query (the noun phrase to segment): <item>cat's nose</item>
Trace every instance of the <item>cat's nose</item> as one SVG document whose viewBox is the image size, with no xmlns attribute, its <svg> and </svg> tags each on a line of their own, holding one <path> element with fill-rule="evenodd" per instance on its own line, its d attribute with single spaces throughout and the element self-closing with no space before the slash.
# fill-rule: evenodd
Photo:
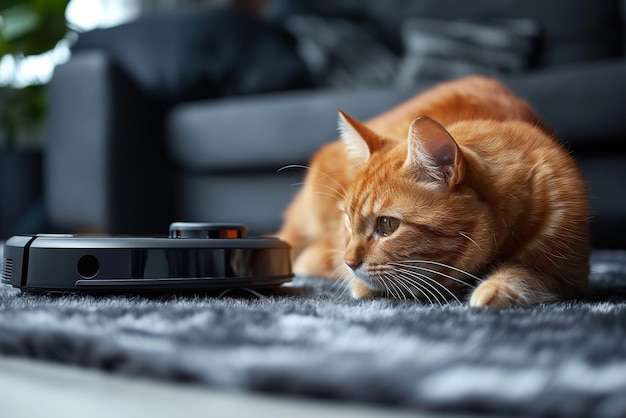
<svg viewBox="0 0 626 418">
<path fill-rule="evenodd" d="M 362 264 L 362 261 L 358 261 L 346 259 L 345 262 L 345 263 L 350 269 L 355 270 L 359 268 Z"/>
</svg>

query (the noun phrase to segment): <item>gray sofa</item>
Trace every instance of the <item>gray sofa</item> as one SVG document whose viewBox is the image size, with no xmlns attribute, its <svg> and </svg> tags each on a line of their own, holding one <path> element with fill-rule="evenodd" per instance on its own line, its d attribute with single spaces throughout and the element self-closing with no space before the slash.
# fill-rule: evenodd
<svg viewBox="0 0 626 418">
<path fill-rule="evenodd" d="M 411 86 L 373 85 L 344 91 L 319 82 L 299 59 L 297 39 L 287 30 L 290 16 L 314 13 L 328 20 L 338 16 L 360 22 L 369 17 L 367 30 L 382 39 L 391 52 L 401 55 L 398 32 L 402 20 L 411 16 L 449 21 L 466 17 L 477 19 L 525 18 L 536 22 L 540 31 L 525 67 L 494 74 L 531 103 L 556 131 L 583 168 L 591 196 L 593 246 L 606 248 L 626 248 L 626 57 L 624 55 L 624 6 L 622 1 L 575 0 L 546 2 L 542 0 L 478 2 L 422 1 L 362 2 L 280 2 L 257 19 L 245 16 L 260 31 L 271 30 L 272 42 L 269 49 L 256 51 L 255 35 L 238 39 L 232 49 L 215 49 L 230 37 L 216 35 L 215 31 L 250 30 L 250 26 L 206 29 L 205 32 L 190 29 L 186 35 L 179 16 L 161 16 L 106 30 L 83 34 L 69 62 L 57 68 L 51 84 L 46 151 L 46 212 L 54 231 L 100 231 L 110 233 L 164 234 L 170 221 L 246 222 L 254 234 L 277 231 L 283 211 L 303 180 L 304 168 L 280 168 L 305 164 L 320 145 L 336 138 L 336 109 L 339 107 L 358 118 L 366 119 L 452 75 L 419 78 Z M 197 42 L 201 51 L 190 51 L 188 56 L 179 49 L 193 44 L 194 36 L 212 34 L 213 43 Z M 232 54 L 246 57 L 216 70 L 215 61 L 226 62 Z M 192 19 L 210 19 L 214 11 L 194 12 Z M 176 32 L 163 29 L 171 21 L 177 22 Z M 244 68 L 256 68 L 261 74 L 242 73 Z M 345 11 L 358 8 L 358 19 Z M 293 5 L 304 3 L 309 8 L 299 9 Z M 180 60 L 178 72 L 172 62 Z"/>
</svg>

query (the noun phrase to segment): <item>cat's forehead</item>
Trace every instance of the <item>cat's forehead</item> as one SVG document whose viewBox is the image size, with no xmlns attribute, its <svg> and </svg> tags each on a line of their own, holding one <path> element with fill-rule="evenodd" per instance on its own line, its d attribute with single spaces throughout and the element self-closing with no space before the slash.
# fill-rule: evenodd
<svg viewBox="0 0 626 418">
<path fill-rule="evenodd" d="M 386 189 L 379 190 L 377 187 L 367 187 L 354 190 L 346 208 L 347 213 L 356 214 L 363 216 L 367 216 L 381 213 L 392 208 L 395 203 L 390 190 Z"/>
<path fill-rule="evenodd" d="M 431 205 L 435 194 L 432 188 L 428 185 L 411 179 L 407 176 L 394 172 L 389 173 L 374 173 L 370 176 L 364 176 L 354 182 L 344 206 L 344 210 L 351 214 L 365 217 L 374 216 L 392 216 L 400 218 L 421 208 L 426 208 Z"/>
<path fill-rule="evenodd" d="M 426 210 L 434 204 L 440 193 L 435 185 L 420 181 L 399 169 L 380 169 L 364 170 L 358 178 L 353 182 L 343 206 L 343 210 L 353 216 L 369 217 L 376 216 L 393 216 L 401 219 L 417 211 Z"/>
<path fill-rule="evenodd" d="M 383 214 L 391 216 L 422 205 L 420 202 L 425 199 L 430 200 L 428 196 L 433 194 L 433 186 L 418 181 L 413 172 L 406 169 L 405 162 L 407 150 L 406 143 L 399 143 L 395 146 L 385 149 L 373 154 L 367 162 L 361 169 L 352 183 L 343 210 L 353 215 L 372 216 Z"/>
</svg>

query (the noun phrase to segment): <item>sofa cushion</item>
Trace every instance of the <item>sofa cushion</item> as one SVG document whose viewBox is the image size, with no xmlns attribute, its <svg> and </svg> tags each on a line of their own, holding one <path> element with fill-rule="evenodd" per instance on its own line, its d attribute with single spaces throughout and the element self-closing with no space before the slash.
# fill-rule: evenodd
<svg viewBox="0 0 626 418">
<path fill-rule="evenodd" d="M 416 90 L 374 90 L 341 92 L 329 90 L 279 93 L 240 98 L 232 98 L 183 104 L 174 108 L 167 119 L 167 142 L 175 161 L 187 170 L 215 172 L 268 169 L 275 170 L 289 164 L 306 164 L 314 152 L 323 144 L 337 138 L 337 108 L 341 108 L 359 119 L 367 119 L 401 102 L 414 94 Z"/>
</svg>

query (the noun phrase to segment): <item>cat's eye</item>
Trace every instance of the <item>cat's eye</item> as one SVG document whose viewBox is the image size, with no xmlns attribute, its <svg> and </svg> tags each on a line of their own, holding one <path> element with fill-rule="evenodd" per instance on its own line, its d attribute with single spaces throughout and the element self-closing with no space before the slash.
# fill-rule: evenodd
<svg viewBox="0 0 626 418">
<path fill-rule="evenodd" d="M 392 217 L 379 217 L 377 223 L 377 231 L 376 231 L 379 235 L 388 236 L 395 232 L 398 228 L 401 222 L 397 219 Z"/>
</svg>

